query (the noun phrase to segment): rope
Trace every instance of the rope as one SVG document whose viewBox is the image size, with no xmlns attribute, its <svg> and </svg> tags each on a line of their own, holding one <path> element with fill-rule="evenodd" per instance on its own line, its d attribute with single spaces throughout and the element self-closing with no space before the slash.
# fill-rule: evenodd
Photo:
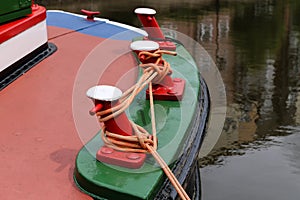
<svg viewBox="0 0 300 200">
<path fill-rule="evenodd" d="M 107 110 L 97 112 L 96 114 L 100 123 L 104 122 L 117 116 L 126 110 L 130 105 L 138 93 L 147 85 L 149 86 L 149 92 L 150 108 L 152 127 L 152 135 L 147 132 L 144 128 L 131 121 L 130 122 L 133 129 L 134 135 L 130 136 L 125 136 L 110 132 L 105 130 L 105 126 L 102 127 L 101 133 L 101 137 L 105 144 L 107 146 L 116 150 L 120 151 L 140 153 L 151 153 L 157 162 L 161 167 L 180 196 L 184 200 L 190 200 L 187 194 L 168 166 L 157 152 L 157 138 L 154 107 L 152 89 L 152 83 L 159 83 L 167 75 L 171 73 L 171 68 L 169 63 L 162 58 L 162 54 L 176 55 L 176 52 L 171 52 L 162 50 L 158 50 L 153 53 L 143 51 L 139 53 L 138 57 L 147 60 L 155 60 L 155 63 L 142 64 L 138 65 L 143 69 L 143 73 L 138 82 L 126 91 L 119 100 L 120 104 L 119 105 Z M 101 116 L 106 115 L 105 118 Z"/>
</svg>

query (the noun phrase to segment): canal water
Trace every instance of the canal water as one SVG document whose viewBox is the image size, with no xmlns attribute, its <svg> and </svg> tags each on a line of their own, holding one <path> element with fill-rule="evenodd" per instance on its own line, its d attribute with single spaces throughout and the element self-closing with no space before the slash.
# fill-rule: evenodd
<svg viewBox="0 0 300 200">
<path fill-rule="evenodd" d="M 141 26 L 132 11 L 137 7 L 144 6 L 155 8 L 158 13 L 157 18 L 162 26 L 184 33 L 202 45 L 216 64 L 225 85 L 227 102 L 227 109 L 224 127 L 218 140 L 211 152 L 200 154 L 199 163 L 201 167 L 202 200 L 221 200 L 225 199 L 244 200 L 300 200 L 300 19 L 300 1 L 296 0 L 166 0 L 162 1 L 148 0 L 37 0 L 36 2 L 45 6 L 49 9 L 59 9 L 79 13 L 81 8 L 101 11 L 101 17 L 136 26 Z"/>
</svg>

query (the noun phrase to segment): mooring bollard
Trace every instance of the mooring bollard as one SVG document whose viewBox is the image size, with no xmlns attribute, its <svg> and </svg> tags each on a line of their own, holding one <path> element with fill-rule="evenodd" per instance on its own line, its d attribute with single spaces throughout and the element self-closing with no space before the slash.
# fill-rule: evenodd
<svg viewBox="0 0 300 200">
<path fill-rule="evenodd" d="M 95 107 L 89 111 L 91 115 L 93 115 L 99 112 L 109 110 L 115 106 L 119 105 L 119 100 L 122 95 L 122 91 L 118 88 L 113 86 L 103 85 L 91 87 L 86 93 L 89 98 L 93 100 Z M 103 145 L 98 151 L 96 156 L 97 160 L 106 163 L 120 166 L 130 168 L 140 168 L 143 164 L 147 154 L 141 153 L 134 153 L 118 151 L 110 147 Z M 125 112 L 111 118 L 106 121 L 103 121 L 106 131 L 113 133 L 118 134 L 125 136 L 132 136 L 133 132 L 131 124 L 126 115 Z M 108 112 L 100 116 L 100 118 L 104 118 L 112 113 Z"/>
</svg>

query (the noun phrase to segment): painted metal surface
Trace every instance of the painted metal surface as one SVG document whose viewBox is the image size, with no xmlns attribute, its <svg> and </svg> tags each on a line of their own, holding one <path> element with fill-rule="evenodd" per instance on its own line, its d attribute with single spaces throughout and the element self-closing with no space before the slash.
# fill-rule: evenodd
<svg viewBox="0 0 300 200">
<path fill-rule="evenodd" d="M 16 62 L 21 58 L 29 54 L 35 50 L 36 49 L 47 43 L 47 33 L 46 20 L 44 20 L 40 22 L 22 32 L 15 36 L 10 38 L 10 39 L 5 41 L 1 44 L 0 51 L 0 72 L 4 70 Z"/>
<path fill-rule="evenodd" d="M 166 39 L 161 29 L 160 28 L 158 23 L 155 17 L 156 12 L 154 9 L 148 8 L 138 8 L 136 9 L 135 10 L 135 14 L 136 13 L 140 21 L 143 25 L 144 28 L 149 35 L 148 36 L 150 40 L 154 40 L 157 41 L 160 47 L 160 49 L 171 50 L 173 51 L 176 50 L 176 46 L 175 43 Z"/>
<path fill-rule="evenodd" d="M 178 101 L 181 101 L 184 95 L 185 85 L 185 80 L 180 78 L 173 78 L 175 79 L 170 78 L 169 82 L 173 83 L 168 85 L 164 84 L 158 84 L 154 85 L 152 90 L 153 94 L 153 98 L 156 100 Z M 149 90 L 146 90 L 146 98 L 149 99 Z"/>
<path fill-rule="evenodd" d="M 114 86 L 103 85 L 99 85 L 91 88 L 87 91 L 87 96 L 93 100 L 95 106 L 90 113 L 94 114 L 94 113 L 110 109 L 119 105 L 120 105 L 119 100 L 122 95 L 122 91 L 118 88 Z M 144 162 L 146 155 L 138 153 L 129 153 L 117 151 L 112 148 L 106 146 L 102 146 L 97 152 L 96 157 L 98 161 L 106 163 L 120 166 L 130 168 L 140 168 Z M 108 120 L 103 122 L 106 130 L 109 132 L 119 134 L 125 136 L 129 136 L 133 135 L 133 130 L 125 112 L 124 112 Z M 102 117 L 108 116 L 106 115 L 100 116 Z"/>
<path fill-rule="evenodd" d="M 158 83 L 153 84 L 153 90 L 152 88 L 153 98 L 155 100 L 178 101 L 182 100 L 184 92 L 185 84 L 185 80 L 180 78 L 174 78 L 174 80 L 171 76 L 171 71 Z M 140 53 L 143 51 L 144 52 L 153 53 L 157 50 L 158 50 L 160 46 L 159 43 L 152 41 L 147 40 L 143 40 L 141 41 L 136 41 L 132 42 L 130 46 L 133 51 L 134 51 L 140 62 L 144 64 L 155 63 L 157 62 L 158 57 L 149 58 L 149 56 L 145 56 L 145 55 Z M 146 98 L 149 99 L 149 89 L 147 89 L 146 92 Z M 156 64 L 164 66 L 164 63 L 161 59 L 161 61 Z M 172 49 L 176 51 L 176 48 Z"/>
<path fill-rule="evenodd" d="M 161 30 L 157 21 L 155 18 L 156 11 L 154 9 L 146 8 L 136 8 L 134 12 L 136 13 L 139 19 L 145 28 L 149 35 L 149 38 L 165 39 L 165 37 Z"/>
<path fill-rule="evenodd" d="M 56 199 L 60 200 L 71 199 L 79 200 L 91 198 L 83 194 L 76 189 L 72 180 L 72 171 L 74 167 L 73 163 L 78 149 L 83 145 L 78 136 L 72 118 L 71 96 L 74 78 L 77 70 L 85 56 L 101 39 L 90 38 L 78 33 L 73 34 L 63 38 L 52 40 L 59 48 L 59 53 L 57 52 L 2 90 L 1 93 L 0 104 L 1 132 L 0 136 L 1 146 L 0 171 L 2 179 L 0 185 L 1 191 L 0 196 L 4 199 L 29 199 L 36 200 L 40 199 L 51 200 Z M 79 40 L 87 43 L 84 47 L 76 42 Z M 54 28 L 49 27 L 49 32 L 56 32 L 58 28 Z M 64 67 L 72 65 L 72 68 Z M 71 55 L 77 54 L 76 58 Z"/>
<path fill-rule="evenodd" d="M 156 164 L 152 157 L 147 158 L 144 164 L 140 169 L 130 170 L 120 167 L 106 164 L 96 161 L 95 156 L 99 148 L 103 143 L 99 135 L 96 135 L 79 153 L 76 162 L 76 166 L 75 179 L 80 188 L 88 194 L 97 198 L 124 199 L 153 199 L 159 189 L 164 181 L 165 177 L 161 169 Z M 200 84 L 197 68 L 192 58 L 182 46 L 178 44 L 177 49 L 178 54 L 177 57 L 165 55 L 165 59 L 170 62 L 174 71 L 174 76 L 186 79 L 189 87 L 185 91 L 184 97 L 181 102 L 175 101 L 156 101 L 156 115 L 159 134 L 158 135 L 159 144 L 158 151 L 159 153 L 169 165 L 174 164 L 183 150 L 184 143 L 190 132 L 190 123 L 193 119 L 196 109 Z M 144 93 L 141 93 L 130 107 L 129 112 L 130 118 L 138 124 L 150 130 L 150 120 L 148 115 L 149 109 L 149 103 L 146 99 Z"/>
<path fill-rule="evenodd" d="M 80 32 L 57 26 L 53 24 L 57 17 L 54 12 L 49 12 L 47 20 L 53 25 L 48 26 L 48 37 L 58 48 L 57 52 L 43 61 L 5 88 L 0 93 L 0 122 L 1 126 L 0 143 L 0 172 L 2 181 L 0 183 L 0 199 L 26 199 L 37 200 L 41 199 L 50 200 L 63 200 L 67 199 L 78 200 L 91 200 L 92 198 L 84 194 L 77 189 L 73 180 L 73 175 L 75 159 L 77 153 L 83 144 L 76 129 L 72 113 L 72 95 L 75 77 L 81 64 L 89 53 L 106 38 L 93 36 L 86 30 Z M 113 74 L 122 74 L 137 64 L 133 57 L 125 55 L 118 59 L 117 63 L 109 68 Z M 130 41 L 124 40 L 111 40 L 110 49 L 121 47 L 129 50 Z M 100 79 L 100 83 L 115 85 L 117 80 L 108 74 Z M 125 30 L 125 27 L 118 28 L 112 23 L 105 25 L 105 31 L 111 27 L 114 30 Z M 58 12 L 59 19 L 67 25 L 73 22 L 63 19 L 62 12 Z M 93 136 L 97 131 L 87 121 L 86 126 L 91 127 L 89 133 Z M 90 107 L 90 100 L 82 101 L 83 107 Z M 119 62 L 125 65 L 121 70 L 118 66 Z M 111 57 L 117 56 L 111 50 Z M 103 69 L 97 69 L 102 70 L 103 74 L 108 73 Z M 85 92 L 88 87 L 82 88 Z M 75 19 L 84 19 L 84 17 Z"/>
<path fill-rule="evenodd" d="M 119 105 L 119 99 L 122 95 L 122 91 L 118 88 L 113 86 L 103 85 L 99 85 L 91 88 L 87 91 L 87 96 L 91 99 L 92 99 L 95 105 L 95 107 L 97 112 L 110 109 L 118 105 Z M 133 133 L 131 125 L 125 113 L 121 113 L 120 115 L 116 116 L 115 117 L 104 122 L 107 131 L 114 133 L 117 133 L 121 135 L 128 136 L 132 135 Z M 108 115 L 107 113 L 106 115 L 100 117 L 104 117 Z"/>
<path fill-rule="evenodd" d="M 94 18 L 95 16 L 100 14 L 100 12 L 98 11 L 91 11 L 83 9 L 81 9 L 81 12 L 88 17 L 85 19 L 89 20 L 94 21 Z"/>
<path fill-rule="evenodd" d="M 26 15 L 31 13 L 31 8 L 32 0 L 1 0 L 0 5 L 0 23 L 3 23 L 8 21 L 11 20 L 26 16 Z"/>
<path fill-rule="evenodd" d="M 32 13 L 25 17 L 6 23 L 0 25 L 0 61 L 1 59 L 0 68 L 0 72 L 6 69 L 19 60 L 47 43 L 46 13 L 46 9 L 42 6 L 34 5 L 32 8 Z"/>
<path fill-rule="evenodd" d="M 120 56 L 115 49 L 129 49 L 131 39 L 145 33 L 141 32 L 136 32 L 132 29 L 127 29 L 127 26 L 101 19 L 96 19 L 93 23 L 84 19 L 84 17 L 67 13 L 51 11 L 47 13 L 48 37 L 58 47 L 58 51 L 1 91 L 0 104 L 1 132 L 0 136 L 1 158 L 0 172 L 2 177 L 0 197 L 4 199 L 53 199 L 92 200 L 90 196 L 84 194 L 77 189 L 73 180 L 73 172 L 75 168 L 75 158 L 77 153 L 83 145 L 83 141 L 80 136 L 80 131 L 73 121 L 74 113 L 74 106 L 72 109 L 73 93 L 77 73 L 86 57 L 95 47 L 109 37 L 111 42 L 106 51 L 111 53 L 111 57 Z M 92 187 L 92 191 L 97 190 L 96 196 L 108 195 L 113 199 L 142 199 L 154 197 L 164 180 L 164 175 L 151 158 L 135 173 L 131 171 L 125 171 L 119 167 L 115 168 L 99 162 L 95 159 L 97 151 L 102 144 L 98 134 L 80 151 L 76 160 L 76 182 L 84 189 Z M 190 127 L 189 123 L 193 118 L 197 102 L 199 86 L 197 68 L 191 57 L 182 46 L 178 46 L 179 53 L 176 60 L 165 55 L 165 58 L 175 67 L 174 76 L 183 78 L 188 74 L 188 84 L 192 86 L 184 93 L 190 98 L 184 98 L 182 102 L 157 102 L 157 110 L 162 112 L 158 112 L 157 117 L 163 120 L 158 120 L 159 140 L 159 152 L 166 161 L 172 165 L 181 152 Z M 108 71 L 98 66 L 94 69 L 97 74 L 102 74 L 98 84 L 116 85 L 120 77 L 137 66 L 133 55 L 124 54 L 111 64 Z M 142 93 L 129 110 L 130 118 L 139 124 L 149 128 L 148 105 Z M 97 133 L 99 128 L 95 128 L 88 115 L 88 109 L 91 105 L 84 93 L 92 84 L 78 86 L 83 92 L 79 97 L 81 106 L 87 113 L 81 112 L 80 114 L 87 128 L 86 136 L 91 138 Z M 127 89 L 136 79 L 134 73 L 126 80 L 126 84 L 122 84 L 122 90 Z M 100 181 L 101 188 L 95 186 L 93 181 Z M 124 32 L 128 32 L 120 37 L 115 37 Z M 98 166 L 102 170 L 95 170 Z M 194 94 L 196 98 L 191 98 Z M 186 64 L 190 65 L 183 68 Z"/>
<path fill-rule="evenodd" d="M 102 38 L 108 38 L 116 40 L 124 40 L 128 41 L 135 37 L 138 37 L 142 35 L 146 35 L 145 31 L 140 31 L 136 28 L 110 21 L 106 19 L 100 19 L 95 18 L 95 21 L 87 20 L 82 20 L 86 17 L 79 15 L 77 15 L 70 13 L 60 11 L 58 12 L 54 12 L 50 11 L 52 12 L 47 12 L 47 24 L 50 26 L 54 26 L 68 29 L 68 31 L 73 30 L 77 32 Z M 72 21 L 72 23 L 69 22 Z"/>
<path fill-rule="evenodd" d="M 96 155 L 96 159 L 99 161 L 104 163 L 122 167 L 125 167 L 131 169 L 137 169 L 141 167 L 143 165 L 146 158 L 146 154 L 142 153 L 136 153 L 124 152 L 118 151 L 106 146 L 102 146 L 97 152 Z"/>
<path fill-rule="evenodd" d="M 6 41 L 24 31 L 45 20 L 46 18 L 46 10 L 44 7 L 36 5 L 32 6 L 32 13 L 26 17 L 15 20 L 8 23 L 6 23 L 0 24 L 0 44 Z"/>
<path fill-rule="evenodd" d="M 159 46 L 157 42 L 152 41 L 148 40 L 137 40 L 139 41 L 135 41 L 130 44 L 130 48 L 134 51 L 138 51 L 136 52 L 138 53 L 142 51 L 153 51 L 158 50 Z"/>
</svg>

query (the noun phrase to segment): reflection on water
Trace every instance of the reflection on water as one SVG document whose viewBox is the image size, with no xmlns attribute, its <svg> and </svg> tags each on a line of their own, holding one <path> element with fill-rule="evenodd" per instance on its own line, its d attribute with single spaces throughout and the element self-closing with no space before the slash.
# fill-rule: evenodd
<svg viewBox="0 0 300 200">
<path fill-rule="evenodd" d="M 163 1 L 133 0 L 100 1 L 92 0 L 39 0 L 41 4 L 46 5 L 48 9 L 62 9 L 77 12 L 82 8 L 101 11 L 101 17 L 107 18 L 133 25 L 139 26 L 139 23 L 132 11 L 139 6 L 155 7 L 159 14 L 157 18 L 163 27 L 175 30 L 188 35 L 199 42 L 213 58 L 220 71 L 226 87 L 227 97 L 227 116 L 223 132 L 217 144 L 209 155 L 198 160 L 202 167 L 202 177 L 203 195 L 202 199 L 206 200 L 213 199 L 298 199 L 300 186 L 300 52 L 300 2 L 296 0 L 204 0 L 200 1 L 192 0 L 167 0 Z"/>
<path fill-rule="evenodd" d="M 224 79 L 227 90 L 228 102 L 228 113 L 223 133 L 213 152 L 205 158 L 199 159 L 202 166 L 203 199 L 299 199 L 300 177 L 299 118 L 299 60 L 300 56 L 299 25 L 295 19 L 299 13 L 299 3 L 293 2 L 267 0 L 269 1 L 252 1 L 246 4 L 232 3 L 228 5 L 220 6 L 214 15 L 217 22 L 213 22 L 213 17 L 208 18 L 214 25 L 206 26 L 209 37 L 206 41 L 200 40 L 216 61 Z M 222 18 L 229 19 L 229 34 L 220 34 L 220 22 Z M 217 37 L 214 41 L 213 36 Z"/>
</svg>

